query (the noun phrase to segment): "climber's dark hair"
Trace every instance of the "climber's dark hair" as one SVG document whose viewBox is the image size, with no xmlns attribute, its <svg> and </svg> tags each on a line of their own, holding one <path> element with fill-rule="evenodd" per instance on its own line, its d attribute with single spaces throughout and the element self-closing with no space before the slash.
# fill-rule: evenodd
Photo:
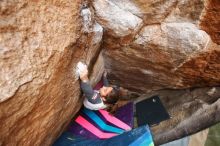
<svg viewBox="0 0 220 146">
<path fill-rule="evenodd" d="M 116 86 L 112 86 L 113 90 L 105 97 L 106 102 L 105 100 L 106 105 L 107 104 L 114 104 L 119 100 L 120 96 L 120 87 Z"/>
</svg>

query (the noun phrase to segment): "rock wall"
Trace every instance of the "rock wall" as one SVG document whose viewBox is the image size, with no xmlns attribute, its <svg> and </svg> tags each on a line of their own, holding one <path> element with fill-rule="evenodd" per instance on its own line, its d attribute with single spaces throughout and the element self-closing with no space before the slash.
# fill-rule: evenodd
<svg viewBox="0 0 220 146">
<path fill-rule="evenodd" d="M 51 145 L 56 138 L 68 124 L 71 119 L 81 106 L 80 91 L 78 79 L 75 75 L 75 69 L 76 63 L 80 60 L 86 62 L 91 69 L 99 52 L 103 30 L 101 26 L 93 20 L 93 12 L 86 8 L 86 3 L 80 0 L 72 0 L 64 1 L 60 0 L 48 1 L 25 1 L 27 0 L 12 1 L 4 0 L 0 2 L 0 87 L 0 145 L 14 146 L 17 145 L 25 146 L 38 145 Z"/>
<path fill-rule="evenodd" d="M 218 60 L 220 47 L 214 43 L 212 41 L 207 33 L 199 29 L 200 17 L 204 12 L 204 1 L 200 0 L 196 1 L 186 0 L 159 0 L 146 2 L 145 0 L 132 1 L 124 0 L 120 1 L 114 0 L 95 0 L 93 4 L 95 11 L 97 21 L 103 26 L 106 31 L 104 35 L 104 43 L 103 48 L 105 48 L 104 54 L 105 58 L 105 66 L 111 73 L 112 82 L 119 82 L 122 86 L 135 91 L 142 92 L 146 92 L 150 90 L 155 90 L 167 88 L 172 88 L 176 89 L 192 87 L 212 86 L 220 84 L 220 73 L 219 75 L 220 65 Z"/>
<path fill-rule="evenodd" d="M 137 92 L 144 93 L 153 90 L 168 88 L 174 89 L 220 85 L 220 67 L 219 26 L 219 0 L 147 0 L 95 0 L 91 1 L 81 0 L 55 0 L 51 1 L 35 0 L 30 1 L 24 0 L 13 1 L 3 0 L 0 3 L 0 118 L 0 145 L 50 145 L 65 128 L 71 119 L 81 106 L 82 102 L 78 78 L 75 74 L 75 66 L 78 61 L 84 61 L 89 67 L 92 83 L 95 84 L 100 78 L 104 68 L 109 71 L 112 84 L 118 82 L 124 87 Z M 216 117 L 215 122 L 220 121 Z M 176 139 L 172 137 L 168 139 Z"/>
</svg>

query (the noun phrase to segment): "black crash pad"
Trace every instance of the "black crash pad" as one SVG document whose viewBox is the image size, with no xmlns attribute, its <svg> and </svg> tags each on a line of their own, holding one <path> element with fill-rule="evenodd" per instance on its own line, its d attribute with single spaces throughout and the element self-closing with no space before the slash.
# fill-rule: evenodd
<svg viewBox="0 0 220 146">
<path fill-rule="evenodd" d="M 160 100 L 159 96 L 153 96 L 153 97 L 146 99 L 137 103 L 136 104 L 136 110 L 137 122 L 138 126 L 140 126 L 146 124 L 150 125 L 151 126 L 159 124 L 162 121 L 166 120 L 170 118 L 170 115 L 168 113 Z"/>
</svg>

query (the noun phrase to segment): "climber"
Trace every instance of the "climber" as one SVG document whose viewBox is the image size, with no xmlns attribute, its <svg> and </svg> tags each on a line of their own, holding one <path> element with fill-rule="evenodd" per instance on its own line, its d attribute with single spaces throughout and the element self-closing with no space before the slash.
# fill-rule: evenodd
<svg viewBox="0 0 220 146">
<path fill-rule="evenodd" d="M 89 82 L 88 75 L 88 71 L 87 66 L 81 63 L 81 68 L 79 72 L 78 72 L 81 82 L 80 81 L 82 91 L 83 91 L 85 97 L 84 102 L 83 101 L 85 107 L 92 110 L 96 110 L 103 109 L 108 107 L 108 105 L 115 104 L 118 100 L 120 96 L 120 91 L 122 89 L 116 86 L 109 86 L 109 84 L 107 78 L 107 73 L 108 72 L 104 71 L 103 76 L 103 82 L 104 86 L 97 91 L 92 89 L 92 88 Z"/>
</svg>

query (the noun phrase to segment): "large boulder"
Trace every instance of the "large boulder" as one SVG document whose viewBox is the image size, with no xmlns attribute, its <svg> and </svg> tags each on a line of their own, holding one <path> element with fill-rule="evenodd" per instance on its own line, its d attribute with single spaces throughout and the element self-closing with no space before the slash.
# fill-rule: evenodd
<svg viewBox="0 0 220 146">
<path fill-rule="evenodd" d="M 220 86 L 220 69 L 219 22 L 219 11 L 220 4 L 218 0 L 137 0 L 107 0 L 103 1 L 95 0 L 93 4 L 96 16 L 96 20 L 105 28 L 103 40 L 103 55 L 105 68 L 110 72 L 110 79 L 111 83 L 120 85 L 130 90 L 144 94 L 139 98 L 148 98 L 154 95 L 159 95 L 162 101 L 170 113 L 172 118 L 152 128 L 152 130 L 156 144 L 161 144 L 190 135 L 214 124 L 220 122 L 219 109 L 219 88 L 208 88 L 207 86 Z M 114 15 L 117 12 L 129 13 L 132 18 L 137 17 L 142 20 L 143 24 L 132 27 L 128 25 L 123 28 L 131 28 L 124 35 L 117 35 L 116 30 L 129 22 L 130 17 L 117 17 L 121 14 Z M 105 5 L 99 9 L 96 7 Z"/>
<path fill-rule="evenodd" d="M 86 8 L 81 11 L 82 5 L 81 0 L 72 0 L 64 1 L 60 0 L 50 1 L 28 1 L 22 0 L 18 2 L 4 0 L 0 2 L 0 69 L 0 145 L 19 145 L 23 146 L 34 145 L 50 145 L 63 130 L 81 106 L 80 90 L 79 85 L 78 78 L 75 74 L 75 67 L 78 61 L 85 61 L 91 69 L 91 62 L 95 62 L 98 53 L 103 31 L 102 27 L 94 21 L 92 12 Z"/>
<path fill-rule="evenodd" d="M 219 63 L 218 59 L 220 47 L 213 42 L 205 31 L 199 29 L 198 24 L 200 20 L 200 16 L 203 12 L 204 6 L 204 1 L 176 0 L 162 1 L 164 0 L 152 1 L 147 2 L 143 0 L 135 1 L 121 0 L 123 1 L 109 0 L 101 1 L 95 0 L 93 4 L 95 8 L 96 20 L 105 28 L 104 41 L 104 46 L 105 66 L 111 73 L 111 78 L 112 82 L 118 82 L 126 88 L 140 92 L 145 92 L 152 90 L 167 88 L 173 88 L 175 89 L 193 87 L 212 86 L 220 84 L 219 73 L 215 70 L 219 70 Z M 116 17 L 120 15 L 115 15 L 115 12 L 129 13 L 133 17 L 137 17 L 143 20 L 144 23 L 141 28 L 138 25 L 134 25 L 126 34 L 130 41 L 120 41 L 125 36 L 115 35 L 108 35 L 117 30 L 115 28 L 120 28 L 118 24 L 126 24 L 131 19 L 128 17 Z"/>
<path fill-rule="evenodd" d="M 219 51 L 219 46 L 215 45 L 211 42 L 209 36 L 204 31 L 198 30 L 194 24 L 188 23 L 164 23 L 160 25 L 152 25 L 144 27 L 136 37 L 133 43 L 128 46 L 117 49 L 106 49 L 105 54 L 105 62 L 106 66 L 112 73 L 112 79 L 121 83 L 122 86 L 139 91 L 145 91 L 154 89 L 171 88 L 180 88 L 195 87 L 211 85 L 217 85 L 220 83 L 218 70 L 220 69 L 218 57 Z"/>
<path fill-rule="evenodd" d="M 105 38 L 108 38 L 108 36 L 111 38 L 119 39 L 119 43 L 122 44 L 126 44 L 126 43 L 131 41 L 136 34 L 140 29 L 142 27 L 143 23 L 142 19 L 134 15 L 130 12 L 122 9 L 111 1 L 107 0 L 95 0 L 93 1 L 93 5 L 95 12 L 96 16 L 96 20 L 103 26 L 106 31 L 106 35 L 109 35 Z"/>
</svg>

